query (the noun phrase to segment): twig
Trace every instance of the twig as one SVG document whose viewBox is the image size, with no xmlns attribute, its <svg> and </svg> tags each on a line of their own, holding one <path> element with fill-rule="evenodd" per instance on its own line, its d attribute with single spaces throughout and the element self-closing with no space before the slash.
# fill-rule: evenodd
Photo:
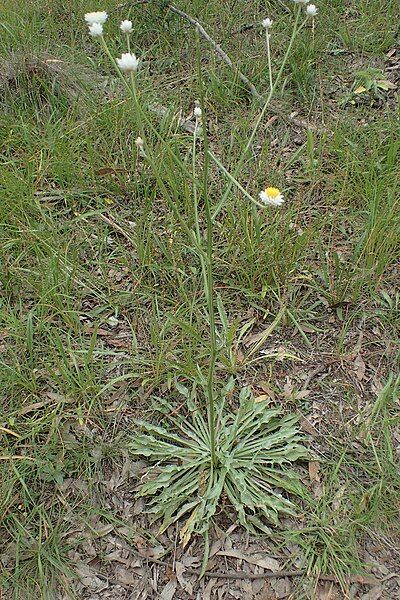
<svg viewBox="0 0 400 600">
<path fill-rule="evenodd" d="M 217 578 L 233 580 L 251 580 L 277 578 L 289 577 L 291 578 L 306 575 L 313 576 L 313 574 L 308 574 L 306 569 L 298 569 L 296 570 L 290 570 L 275 572 L 251 573 L 244 571 L 229 572 L 211 571 L 206 571 L 203 576 L 210 578 Z M 380 582 L 375 578 L 371 576 L 355 575 L 350 575 L 344 579 L 350 583 L 357 583 L 365 585 L 376 585 Z M 134 554 L 141 559 L 171 569 L 171 564 L 165 561 L 149 557 L 145 557 L 137 551 L 132 549 Z M 336 583 L 340 583 L 337 577 L 333 575 L 325 575 L 321 574 L 315 576 L 318 580 Z M 200 577 L 202 571 L 188 568 L 184 570 L 186 574 Z"/>
<path fill-rule="evenodd" d="M 205 576 L 212 578 L 222 578 L 234 580 L 251 580 L 288 577 L 292 578 L 302 576 L 307 574 L 307 569 L 299 569 L 297 570 L 291 570 L 275 572 L 253 573 L 249 573 L 244 571 L 230 572 L 227 573 L 215 571 L 205 572 Z M 366 585 L 375 585 L 379 583 L 374 577 L 367 577 L 356 575 L 345 578 L 350 583 L 360 583 Z M 325 575 L 322 574 L 314 576 L 319 580 L 340 583 L 338 578 L 332 575 Z M 196 575 L 200 576 L 200 571 L 196 570 L 186 569 L 185 572 L 189 575 Z M 309 576 L 313 576 L 311 573 Z"/>
<path fill-rule="evenodd" d="M 101 213 L 99 216 L 100 218 L 116 230 L 132 244 L 133 244 L 133 240 L 116 222 L 108 217 Z"/>
<path fill-rule="evenodd" d="M 317 367 L 309 373 L 302 386 L 302 390 L 306 390 L 308 387 L 312 379 L 317 375 L 322 372 L 326 369 L 326 365 L 320 365 Z"/>
</svg>

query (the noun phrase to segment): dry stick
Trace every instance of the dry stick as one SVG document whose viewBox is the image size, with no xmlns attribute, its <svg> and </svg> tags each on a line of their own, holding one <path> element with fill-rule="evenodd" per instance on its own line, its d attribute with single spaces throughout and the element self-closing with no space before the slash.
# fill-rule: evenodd
<svg viewBox="0 0 400 600">
<path fill-rule="evenodd" d="M 116 222 L 105 215 L 101 213 L 99 216 L 100 218 L 116 230 L 132 244 L 133 244 L 133 239 L 128 235 L 124 229 L 119 226 Z"/>
<path fill-rule="evenodd" d="M 233 580 L 251 580 L 275 578 L 290 577 L 297 577 L 308 574 L 306 569 L 299 569 L 297 570 L 290 570 L 277 572 L 249 573 L 245 571 L 229 572 L 228 573 L 216 571 L 205 571 L 204 576 L 211 578 L 217 578 Z M 350 576 L 346 578 L 349 583 L 360 583 L 366 585 L 377 585 L 379 581 L 373 577 L 366 577 L 358 575 Z M 171 564 L 161 560 L 149 557 L 145 557 L 137 551 L 132 549 L 133 553 L 140 559 L 165 567 L 171 568 Z M 319 574 L 321 575 L 315 575 L 319 580 L 340 583 L 336 576 Z M 201 576 L 201 570 L 190 569 L 185 569 L 185 573 L 189 575 Z"/>
</svg>

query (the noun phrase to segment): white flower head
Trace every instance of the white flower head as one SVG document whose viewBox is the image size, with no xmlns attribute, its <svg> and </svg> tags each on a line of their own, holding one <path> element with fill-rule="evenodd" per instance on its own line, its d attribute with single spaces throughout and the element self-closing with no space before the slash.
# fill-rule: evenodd
<svg viewBox="0 0 400 600">
<path fill-rule="evenodd" d="M 107 20 L 108 16 L 107 12 L 103 11 L 98 11 L 100 12 L 95 12 L 87 13 L 84 15 L 85 21 L 86 21 L 88 25 L 92 25 L 96 23 L 100 24 L 104 24 Z"/>
<path fill-rule="evenodd" d="M 273 21 L 269 18 L 267 18 L 262 21 L 262 26 L 266 29 L 270 29 L 272 27 Z"/>
<path fill-rule="evenodd" d="M 194 109 L 194 115 L 196 118 L 197 119 L 201 118 L 202 114 L 202 110 L 200 106 L 196 105 Z"/>
<path fill-rule="evenodd" d="M 119 67 L 123 72 L 136 72 L 138 68 L 139 64 L 139 60 L 134 53 L 122 53 L 121 58 L 117 58 L 116 60 Z"/>
<path fill-rule="evenodd" d="M 100 23 L 99 23 L 96 22 L 90 25 L 89 26 L 89 32 L 92 37 L 98 37 L 103 35 L 103 25 Z"/>
<path fill-rule="evenodd" d="M 318 12 L 318 8 L 313 4 L 309 4 L 306 9 L 307 16 L 314 17 L 316 16 Z"/>
<path fill-rule="evenodd" d="M 132 23 L 132 21 L 128 20 L 123 20 L 120 25 L 120 28 L 122 32 L 127 34 L 132 32 L 133 28 Z"/>
<path fill-rule="evenodd" d="M 259 193 L 259 197 L 264 204 L 274 206 L 279 206 L 283 204 L 284 200 L 283 196 L 279 189 L 273 187 L 269 187 Z"/>
</svg>

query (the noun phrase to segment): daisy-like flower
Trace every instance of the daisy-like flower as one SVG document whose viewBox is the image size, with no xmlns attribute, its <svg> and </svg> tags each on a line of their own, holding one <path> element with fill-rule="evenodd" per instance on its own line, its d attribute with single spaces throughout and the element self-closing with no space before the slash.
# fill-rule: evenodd
<svg viewBox="0 0 400 600">
<path fill-rule="evenodd" d="M 306 9 L 307 16 L 314 17 L 316 16 L 318 12 L 318 8 L 313 4 L 309 4 Z"/>
<path fill-rule="evenodd" d="M 134 53 L 122 53 L 121 58 L 117 58 L 116 60 L 119 67 L 123 72 L 136 72 L 139 64 L 139 60 Z"/>
<path fill-rule="evenodd" d="M 87 13 L 84 15 L 85 21 L 89 24 L 87 25 L 92 25 L 96 23 L 100 24 L 104 24 L 107 20 L 108 16 L 107 12 L 103 11 L 98 11 L 100 12 L 95 12 Z"/>
<path fill-rule="evenodd" d="M 101 23 L 98 23 L 96 22 L 90 25 L 89 26 L 89 32 L 92 37 L 98 37 L 103 35 L 103 27 Z"/>
<path fill-rule="evenodd" d="M 262 21 L 262 26 L 266 29 L 270 29 L 272 27 L 273 21 L 269 18 L 267 18 Z"/>
<path fill-rule="evenodd" d="M 132 23 L 132 21 L 128 20 L 123 20 L 120 25 L 120 28 L 122 32 L 127 34 L 132 32 L 133 28 Z"/>
<path fill-rule="evenodd" d="M 194 109 L 194 115 L 196 118 L 197 119 L 201 118 L 202 114 L 202 110 L 201 107 L 196 105 Z"/>
<path fill-rule="evenodd" d="M 278 188 L 269 187 L 259 193 L 259 197 L 263 203 L 267 205 L 278 206 L 282 205 L 284 201 L 283 195 Z"/>
</svg>

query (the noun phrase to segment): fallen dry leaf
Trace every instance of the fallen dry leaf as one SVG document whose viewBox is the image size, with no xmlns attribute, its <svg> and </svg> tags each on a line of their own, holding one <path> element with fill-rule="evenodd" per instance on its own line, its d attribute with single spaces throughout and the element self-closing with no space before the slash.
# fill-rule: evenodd
<svg viewBox="0 0 400 600">
<path fill-rule="evenodd" d="M 316 461 L 310 461 L 308 464 L 309 475 L 312 482 L 320 482 L 320 478 L 319 474 L 320 470 L 320 463 Z"/>
<path fill-rule="evenodd" d="M 260 388 L 265 394 L 267 396 L 273 401 L 275 401 L 276 393 L 275 395 L 275 390 L 270 386 L 268 382 L 262 381 L 258 382 L 255 386 L 256 388 Z"/>
<path fill-rule="evenodd" d="M 229 550 L 225 550 L 217 552 L 217 555 L 235 558 L 242 560 L 250 564 L 269 570 L 273 572 L 278 572 L 281 570 L 281 566 L 277 560 L 267 556 L 262 557 L 260 554 L 249 556 L 242 554 L 240 551 L 233 549 Z"/>
<path fill-rule="evenodd" d="M 245 339 L 244 343 L 245 347 L 248 347 L 257 342 L 261 341 L 264 337 L 264 336 L 267 337 L 267 333 L 269 329 L 269 327 L 268 327 L 263 330 L 257 333 L 251 335 Z"/>
<path fill-rule="evenodd" d="M 131 586 L 136 584 L 138 580 L 138 578 L 133 571 L 120 566 L 115 567 L 115 576 L 117 581 L 125 585 Z"/>
<path fill-rule="evenodd" d="M 177 582 L 175 581 L 169 581 L 163 589 L 159 597 L 159 600 L 172 600 L 175 594 L 177 587 Z"/>
<path fill-rule="evenodd" d="M 211 600 L 211 596 L 212 590 L 217 581 L 216 579 L 210 579 L 210 580 L 204 590 L 202 596 L 203 600 Z"/>
<path fill-rule="evenodd" d="M 360 600 L 378 600 L 383 597 L 382 596 L 383 592 L 383 587 L 380 585 L 376 585 L 367 593 L 362 596 Z"/>
<path fill-rule="evenodd" d="M 104 524 L 98 528 L 93 531 L 93 537 L 102 537 L 110 533 L 114 530 L 114 525 L 112 524 Z"/>
<path fill-rule="evenodd" d="M 357 379 L 360 381 L 364 378 L 366 369 L 366 366 L 361 356 L 362 355 L 358 355 L 354 361 L 354 368 Z"/>
<path fill-rule="evenodd" d="M 272 579 L 270 583 L 271 587 L 274 589 L 275 593 L 277 599 L 281 599 L 286 598 L 290 595 L 291 591 L 291 584 L 289 578 L 279 578 L 277 579 Z"/>
<path fill-rule="evenodd" d="M 309 420 L 302 416 L 300 419 L 300 425 L 303 431 L 314 437 L 318 437 L 318 432 L 310 422 Z"/>
<path fill-rule="evenodd" d="M 266 394 L 262 394 L 262 395 L 257 396 L 254 401 L 257 403 L 262 402 L 271 401 L 271 397 L 270 396 Z"/>
<path fill-rule="evenodd" d="M 181 562 L 177 561 L 175 564 L 175 571 L 176 577 L 180 585 L 185 592 L 190 596 L 192 596 L 193 592 L 193 587 L 191 583 L 185 580 L 183 576 L 186 569 L 185 565 Z"/>
<path fill-rule="evenodd" d="M 100 579 L 96 574 L 86 563 L 80 562 L 75 565 L 75 570 L 82 584 L 89 589 L 94 592 L 99 592 L 104 590 L 108 588 L 108 583 Z"/>
</svg>

